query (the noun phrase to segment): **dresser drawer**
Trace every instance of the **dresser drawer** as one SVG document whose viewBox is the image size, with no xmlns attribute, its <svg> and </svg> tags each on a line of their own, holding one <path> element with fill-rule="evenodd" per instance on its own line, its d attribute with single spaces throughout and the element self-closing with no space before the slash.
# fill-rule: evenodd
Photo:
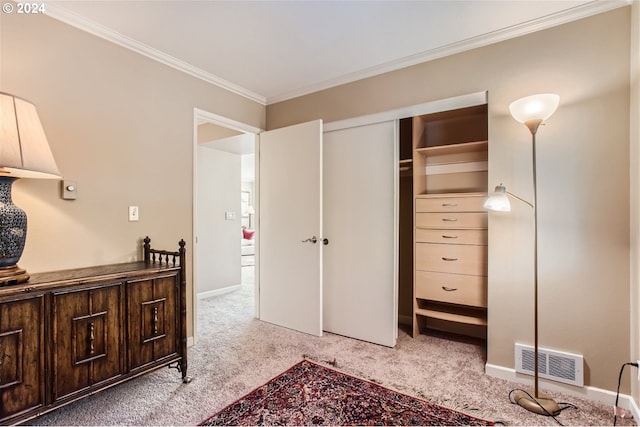
<svg viewBox="0 0 640 427">
<path fill-rule="evenodd" d="M 462 274 L 483 276 L 487 276 L 487 251 L 485 246 L 416 243 L 415 248 L 415 266 L 416 270 Z"/>
<path fill-rule="evenodd" d="M 487 230 L 466 229 L 464 230 L 452 230 L 430 229 L 417 228 L 415 231 L 415 238 L 416 242 L 432 243 L 453 244 L 487 245 Z"/>
<path fill-rule="evenodd" d="M 416 271 L 416 298 L 477 307 L 487 307 L 487 278 L 482 276 L 474 276 L 421 271 Z"/>
<path fill-rule="evenodd" d="M 415 212 L 421 212 L 485 212 L 483 205 L 487 195 L 482 194 L 482 195 L 450 197 L 417 198 L 415 204 Z"/>
<path fill-rule="evenodd" d="M 471 213 L 451 212 L 449 213 L 416 213 L 415 218 L 415 226 L 419 228 L 456 229 L 474 228 L 487 229 L 488 217 L 486 213 Z"/>
</svg>

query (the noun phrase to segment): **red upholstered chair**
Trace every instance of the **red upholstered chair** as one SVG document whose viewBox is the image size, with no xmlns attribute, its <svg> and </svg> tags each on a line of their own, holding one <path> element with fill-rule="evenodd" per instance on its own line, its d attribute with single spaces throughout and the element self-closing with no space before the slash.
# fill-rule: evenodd
<svg viewBox="0 0 640 427">
<path fill-rule="evenodd" d="M 243 235 L 243 239 L 250 240 L 252 240 L 255 232 L 255 230 L 251 229 L 243 228 L 242 231 Z"/>
</svg>

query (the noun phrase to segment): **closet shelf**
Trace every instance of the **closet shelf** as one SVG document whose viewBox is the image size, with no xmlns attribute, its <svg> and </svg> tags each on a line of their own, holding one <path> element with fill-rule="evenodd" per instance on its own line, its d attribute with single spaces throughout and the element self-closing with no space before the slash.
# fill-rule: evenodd
<svg viewBox="0 0 640 427">
<path fill-rule="evenodd" d="M 488 171 L 488 161 L 478 161 L 474 162 L 454 162 L 444 163 L 426 164 L 426 175 L 435 175 L 457 173 L 482 172 Z"/>
<path fill-rule="evenodd" d="M 452 313 L 441 311 L 426 309 L 416 309 L 416 314 L 422 316 L 443 320 L 448 321 L 473 325 L 483 326 L 487 326 L 487 321 L 486 317 L 479 317 L 469 316 L 461 314 Z"/>
<path fill-rule="evenodd" d="M 484 140 L 485 141 L 475 141 L 471 142 L 436 146 L 419 148 L 415 149 L 416 153 L 428 156 L 467 153 L 477 151 L 486 151 L 488 148 L 488 141 Z"/>
</svg>

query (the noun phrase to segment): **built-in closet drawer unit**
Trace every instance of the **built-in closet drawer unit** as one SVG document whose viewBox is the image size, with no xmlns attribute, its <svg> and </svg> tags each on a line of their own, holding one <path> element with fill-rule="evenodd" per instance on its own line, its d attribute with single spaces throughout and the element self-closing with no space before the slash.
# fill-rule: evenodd
<svg viewBox="0 0 640 427">
<path fill-rule="evenodd" d="M 486 325 L 487 291 L 487 233 L 488 222 L 487 213 L 482 206 L 486 193 L 468 195 L 446 196 L 436 195 L 417 198 L 415 203 L 414 256 L 414 288 L 416 303 L 416 315 L 427 319 L 431 318 L 478 326 Z"/>
<path fill-rule="evenodd" d="M 437 112 L 413 117 L 411 122 L 412 150 L 411 168 L 413 179 L 413 231 L 414 301 L 413 336 L 418 335 L 423 326 L 486 337 L 487 311 L 487 273 L 488 217 L 483 205 L 488 189 L 488 134 L 487 103 L 457 109 Z"/>
</svg>

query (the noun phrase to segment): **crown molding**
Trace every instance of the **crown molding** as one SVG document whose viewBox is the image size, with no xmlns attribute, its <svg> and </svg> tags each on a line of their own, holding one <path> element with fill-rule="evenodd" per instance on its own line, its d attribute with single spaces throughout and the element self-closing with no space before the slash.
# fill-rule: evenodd
<svg viewBox="0 0 640 427">
<path fill-rule="evenodd" d="M 132 39 L 52 3 L 47 3 L 47 15 L 53 18 L 145 56 L 204 81 L 263 105 L 273 104 L 370 77 L 492 44 L 605 12 L 631 4 L 633 0 L 594 0 L 582 5 L 554 14 L 437 48 L 344 75 L 279 95 L 267 98 L 185 62 L 156 49 Z"/>
<path fill-rule="evenodd" d="M 379 65 L 347 74 L 277 96 L 267 98 L 267 105 L 273 104 L 352 82 L 415 65 L 481 47 L 542 30 L 612 10 L 621 7 L 630 5 L 633 0 L 594 0 L 588 3 L 560 12 L 502 29 L 467 39 Z"/>
<path fill-rule="evenodd" d="M 258 103 L 262 105 L 266 105 L 266 98 L 247 89 L 212 74 L 154 48 L 130 38 L 70 11 L 53 3 L 46 3 L 46 13 L 48 16 L 108 41 L 116 44 L 173 68 L 209 83 Z"/>
</svg>

